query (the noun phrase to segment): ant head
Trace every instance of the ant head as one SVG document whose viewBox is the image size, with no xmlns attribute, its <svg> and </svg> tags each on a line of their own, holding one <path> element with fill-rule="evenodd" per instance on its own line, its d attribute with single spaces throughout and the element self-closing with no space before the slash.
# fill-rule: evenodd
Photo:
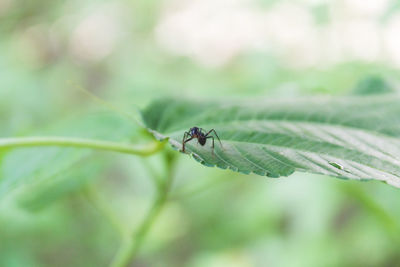
<svg viewBox="0 0 400 267">
<path fill-rule="evenodd" d="M 197 127 L 192 127 L 190 130 L 190 134 L 193 135 L 197 135 L 199 131 L 199 128 Z"/>
</svg>

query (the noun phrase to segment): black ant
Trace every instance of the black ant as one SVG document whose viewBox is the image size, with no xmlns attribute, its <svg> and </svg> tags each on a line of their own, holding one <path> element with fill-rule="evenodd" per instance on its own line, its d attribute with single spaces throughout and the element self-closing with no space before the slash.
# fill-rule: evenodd
<svg viewBox="0 0 400 267">
<path fill-rule="evenodd" d="M 212 153 L 214 153 L 214 136 L 210 135 L 210 133 L 214 133 L 217 138 L 222 148 L 222 144 L 219 137 L 218 138 L 217 132 L 213 129 L 212 129 L 206 133 L 204 129 L 196 127 L 192 127 L 188 132 L 185 132 L 182 141 L 182 152 L 185 152 L 185 144 L 191 140 L 197 138 L 199 144 L 203 146 L 206 144 L 206 140 L 210 138 L 212 138 Z"/>
</svg>

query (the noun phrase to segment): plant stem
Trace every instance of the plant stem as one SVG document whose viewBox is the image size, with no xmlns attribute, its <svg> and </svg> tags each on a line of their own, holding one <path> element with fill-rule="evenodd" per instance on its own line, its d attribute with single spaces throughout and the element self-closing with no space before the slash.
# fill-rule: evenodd
<svg viewBox="0 0 400 267">
<path fill-rule="evenodd" d="M 110 266 L 117 267 L 123 267 L 128 265 L 136 256 L 147 234 L 161 210 L 165 202 L 165 198 L 157 198 L 152 205 L 145 218 L 142 222 L 137 231 L 134 239 L 129 239 L 124 241 L 113 262 Z"/>
<path fill-rule="evenodd" d="M 146 156 L 151 155 L 161 150 L 165 146 L 166 141 L 154 143 L 154 144 L 142 146 L 136 146 L 129 144 L 124 144 L 116 142 L 88 139 L 80 138 L 58 137 L 23 137 L 19 138 L 0 138 L 0 150 L 5 149 L 23 147 L 50 146 L 72 147 L 93 149 L 104 150 L 112 151 L 122 153 L 133 154 L 142 156 Z"/>
<path fill-rule="evenodd" d="M 146 237 L 149 231 L 153 225 L 157 217 L 168 199 L 168 195 L 173 181 L 173 155 L 168 162 L 168 173 L 166 178 L 160 186 L 158 187 L 157 194 L 147 214 L 139 226 L 136 232 L 132 237 L 128 237 L 122 244 L 114 259 L 111 264 L 112 267 L 123 267 L 127 266 L 134 260 Z"/>
</svg>

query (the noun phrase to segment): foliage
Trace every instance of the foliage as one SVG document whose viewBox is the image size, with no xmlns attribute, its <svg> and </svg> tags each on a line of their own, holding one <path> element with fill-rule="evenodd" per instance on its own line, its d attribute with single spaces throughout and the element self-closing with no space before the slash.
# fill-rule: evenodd
<svg viewBox="0 0 400 267">
<path fill-rule="evenodd" d="M 381 178 L 398 174 L 397 154 L 398 118 L 395 92 L 399 81 L 398 26 L 398 7 L 386 1 L 377 1 L 375 8 L 351 1 L 338 5 L 334 2 L 257 0 L 253 1 L 86 1 L 23 1 L 7 0 L 0 3 L 0 266 L 99 266 L 120 265 L 145 266 L 235 266 L 399 266 L 400 200 L 398 189 L 380 182 L 361 183 L 353 180 L 329 179 L 313 172 L 352 178 Z M 216 128 L 226 150 L 216 144 L 214 158 L 211 153 L 209 140 L 204 148 L 193 142 L 188 143 L 188 152 L 196 154 L 203 163 L 241 169 L 248 174 L 206 167 L 155 140 L 142 126 L 129 118 L 139 109 L 144 110 L 145 125 L 160 138 L 168 137 L 175 148 L 180 149 L 183 133 L 196 124 L 207 129 Z M 268 151 L 269 159 L 285 149 L 285 164 L 270 160 L 258 169 L 242 157 L 230 156 L 233 140 L 241 138 L 271 143 L 239 146 L 243 153 L 261 152 L 250 157 L 255 162 Z M 248 134 L 256 122 L 248 120 L 256 111 L 269 119 L 255 133 L 268 132 L 270 136 Z M 164 34 L 170 21 L 178 21 L 175 36 Z M 289 178 L 267 179 L 251 172 L 274 176 L 291 174 Z M 217 156 L 223 155 L 236 162 L 223 163 Z M 263 27 L 264 18 L 273 23 L 272 27 Z M 234 18 L 239 28 L 222 18 Z M 377 93 L 393 93 L 393 97 L 373 95 Z M 90 94 L 83 94 L 77 87 L 87 88 Z M 271 149 L 280 139 L 282 143 L 275 151 Z M 355 172 L 354 165 L 359 164 L 363 172 Z M 229 120 L 241 116 L 245 121 Z M 282 121 L 284 114 L 288 115 L 289 121 Z M 258 34 L 258 30 L 269 30 L 264 34 Z M 185 112 L 175 112 L 180 106 Z"/>
<path fill-rule="evenodd" d="M 183 133 L 195 125 L 208 130 L 214 128 L 218 133 L 224 145 L 216 144 L 213 151 L 210 138 L 207 146 L 202 147 L 195 141 L 187 144 L 188 150 L 195 159 L 208 166 L 217 166 L 223 169 L 227 168 L 244 173 L 254 173 L 271 177 L 288 176 L 296 170 L 358 180 L 374 179 L 383 181 L 400 188 L 400 171 L 399 167 L 400 149 L 399 135 L 400 99 L 397 95 L 384 95 L 382 96 L 283 100 L 279 101 L 274 100 L 245 104 L 237 104 L 190 101 L 182 101 L 171 99 L 157 101 L 144 111 L 144 119 L 149 128 L 154 131 L 159 138 L 169 137 L 171 144 L 177 148 L 181 148 Z"/>
</svg>

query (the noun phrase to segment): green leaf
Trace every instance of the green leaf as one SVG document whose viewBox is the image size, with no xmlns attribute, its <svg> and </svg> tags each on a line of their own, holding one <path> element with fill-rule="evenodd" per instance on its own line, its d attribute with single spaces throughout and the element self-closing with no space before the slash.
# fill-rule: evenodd
<svg viewBox="0 0 400 267">
<path fill-rule="evenodd" d="M 144 122 L 158 139 L 169 137 L 173 147 L 181 149 L 183 133 L 195 125 L 207 130 L 215 129 L 221 139 L 223 148 L 216 141 L 213 155 L 210 138 L 203 147 L 195 139 L 187 143 L 186 151 L 203 164 L 246 173 L 254 173 L 272 177 L 287 176 L 296 171 L 308 172 L 344 178 L 362 180 L 379 180 L 400 188 L 400 97 L 396 95 L 358 96 L 358 97 L 279 100 L 268 100 L 255 103 L 223 103 L 165 99 L 153 102 L 142 113 Z"/>
<path fill-rule="evenodd" d="M 361 80 L 360 80 L 353 90 L 352 94 L 359 95 L 380 94 L 394 93 L 396 91 L 395 88 L 390 85 L 387 81 L 382 78 L 378 76 L 369 76 L 365 78 Z"/>
</svg>

